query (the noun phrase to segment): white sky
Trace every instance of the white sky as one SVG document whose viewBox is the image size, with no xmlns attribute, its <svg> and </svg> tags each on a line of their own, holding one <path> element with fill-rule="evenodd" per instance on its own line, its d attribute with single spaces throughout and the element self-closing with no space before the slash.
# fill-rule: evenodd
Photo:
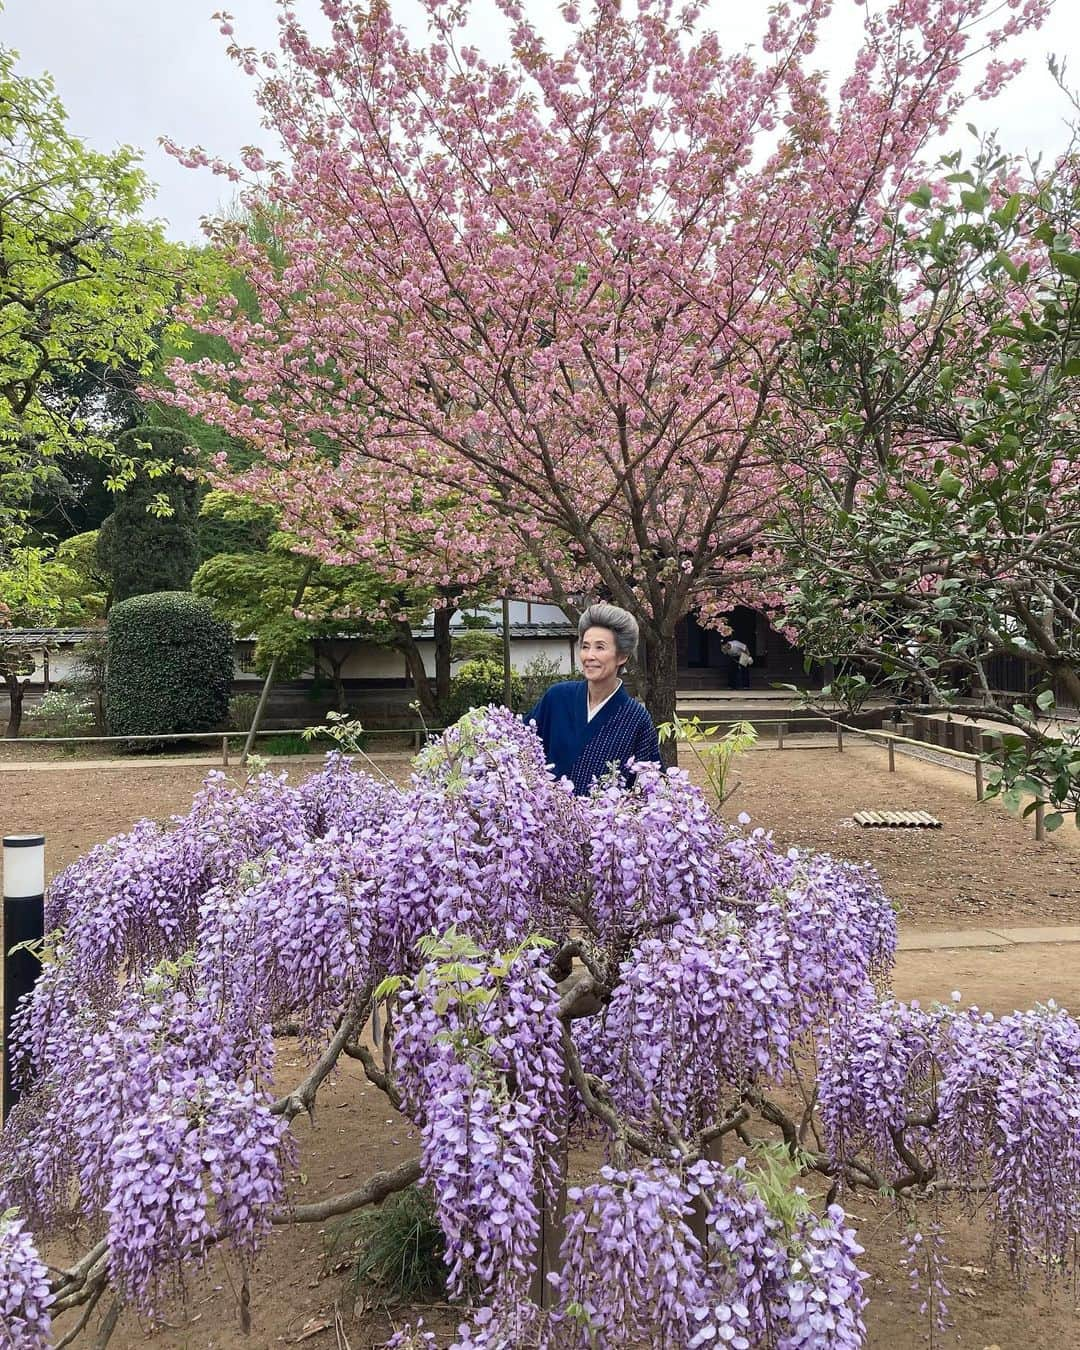
<svg viewBox="0 0 1080 1350">
<path fill-rule="evenodd" d="M 234 161 L 240 146 L 254 143 L 271 151 L 272 143 L 260 125 L 250 82 L 225 56 L 226 42 L 209 16 L 220 7 L 234 15 L 237 41 L 261 49 L 277 46 L 275 0 L 0 0 L 0 42 L 20 52 L 20 68 L 28 74 L 52 73 L 73 131 L 101 150 L 125 143 L 142 149 L 148 174 L 160 186 L 152 213 L 168 222 L 170 234 L 179 239 L 197 239 L 199 218 L 228 204 L 227 184 L 207 171 L 184 170 L 160 149 L 156 138 L 166 134 L 182 145 L 201 144 L 208 152 Z M 1080 0 L 1057 0 L 1055 12 L 1041 32 L 1015 45 L 1013 53 L 1028 60 L 1024 73 L 993 104 L 973 104 L 961 122 L 974 121 L 980 129 L 999 128 L 1006 149 L 1050 155 L 1064 146 L 1069 105 L 1046 72 L 1045 58 L 1051 52 L 1070 60 L 1074 80 L 1080 80 Z M 763 29 L 769 0 L 711 0 L 708 18 L 730 48 L 753 43 Z M 835 73 L 844 73 L 857 43 L 862 20 L 853 0 L 837 0 L 836 11 L 816 63 Z M 476 0 L 478 44 L 495 57 L 505 50 L 491 32 L 491 4 Z M 556 33 L 560 23 L 553 0 L 527 0 L 526 7 Z M 395 11 L 418 35 L 423 32 L 414 0 L 392 0 Z M 300 0 L 299 9 L 317 28 L 321 21 L 317 0 Z M 962 124 L 944 149 L 966 139 Z"/>
</svg>

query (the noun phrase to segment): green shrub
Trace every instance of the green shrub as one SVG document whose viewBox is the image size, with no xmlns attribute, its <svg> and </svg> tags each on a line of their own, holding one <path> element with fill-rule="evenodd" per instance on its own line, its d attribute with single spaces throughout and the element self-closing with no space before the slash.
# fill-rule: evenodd
<svg viewBox="0 0 1080 1350">
<path fill-rule="evenodd" d="M 504 673 L 502 662 L 486 659 L 465 662 L 451 680 L 450 696 L 446 713 L 447 724 L 455 721 L 471 708 L 503 703 Z M 511 691 L 512 707 L 520 708 L 523 697 L 523 687 L 520 675 L 512 671 L 511 678 Z"/>
<path fill-rule="evenodd" d="M 160 734 L 164 736 L 218 729 L 226 720 L 233 675 L 233 637 L 230 627 L 214 618 L 209 600 L 184 592 L 158 592 L 133 597 L 111 607 L 108 622 L 108 665 L 106 679 L 106 714 L 110 735 Z"/>
<path fill-rule="evenodd" d="M 345 1220 L 332 1231 L 330 1249 L 333 1254 L 349 1243 L 356 1257 L 348 1279 L 355 1293 L 374 1288 L 387 1303 L 410 1302 L 441 1296 L 445 1290 L 446 1274 L 444 1237 L 435 1217 L 432 1198 L 429 1189 L 413 1186 L 387 1198 L 378 1208 L 364 1211 Z"/>
<path fill-rule="evenodd" d="M 241 694 L 230 698 L 228 706 L 228 717 L 230 728 L 240 731 L 246 731 L 250 729 L 259 701 L 259 694 Z"/>
<path fill-rule="evenodd" d="M 26 718 L 32 729 L 28 733 L 32 736 L 74 737 L 91 733 L 94 725 L 93 707 L 89 699 L 74 691 L 54 689 L 45 693 L 37 706 L 27 709 Z"/>
<path fill-rule="evenodd" d="M 468 629 L 464 632 L 453 634 L 451 641 L 452 660 L 456 663 L 477 660 L 490 660 L 502 662 L 502 634 L 492 630 Z"/>
<path fill-rule="evenodd" d="M 531 710 L 550 686 L 569 678 L 562 672 L 560 661 L 554 657 L 541 654 L 534 657 L 526 664 L 521 673 L 523 696 L 521 705 L 518 710 L 523 712 Z"/>
<path fill-rule="evenodd" d="M 102 629 L 92 633 L 75 648 L 73 665 L 70 675 L 65 678 L 65 690 L 87 703 L 93 731 L 95 735 L 106 735 L 105 700 L 105 688 L 108 651 L 107 632 Z"/>
</svg>

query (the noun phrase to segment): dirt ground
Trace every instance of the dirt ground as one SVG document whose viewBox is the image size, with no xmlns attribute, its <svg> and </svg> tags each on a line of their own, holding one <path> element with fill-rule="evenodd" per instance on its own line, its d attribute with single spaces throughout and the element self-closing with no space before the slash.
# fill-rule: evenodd
<svg viewBox="0 0 1080 1350">
<path fill-rule="evenodd" d="M 975 804 L 971 780 L 932 765 L 898 756 L 896 775 L 887 774 L 883 751 L 859 745 L 838 756 L 835 749 L 756 751 L 740 761 L 741 787 L 728 804 L 728 814 L 744 811 L 784 841 L 874 864 L 901 908 L 901 931 L 1080 924 L 1080 851 L 1071 826 L 1036 844 L 1031 822 L 1019 822 L 996 803 Z M 252 1332 L 244 1336 L 238 1322 L 238 1274 L 217 1255 L 191 1280 L 188 1301 L 155 1329 L 126 1314 L 110 1344 L 123 1350 L 149 1345 L 154 1350 L 261 1350 L 298 1343 L 316 1350 L 366 1350 L 384 1340 L 391 1326 L 386 1316 L 354 1303 L 328 1257 L 325 1228 L 275 1232 L 252 1279 Z M 186 808 L 206 771 L 193 765 L 124 765 L 119 768 L 0 771 L 0 832 L 45 832 L 51 873 L 91 846 L 146 815 L 161 819 Z M 988 1268 L 984 1237 L 977 1227 L 961 1225 L 946 1237 L 946 1281 L 953 1290 L 951 1327 L 932 1343 L 981 1350 L 1075 1350 L 1080 1344 L 1080 1308 L 1075 1290 L 1048 1299 L 1036 1282 L 1021 1301 L 1003 1271 Z M 903 998 L 944 999 L 957 989 L 966 1001 L 1001 1012 L 1051 998 L 1080 1013 L 1080 944 L 900 953 L 893 988 Z M 348 1062 L 320 1096 L 315 1123 L 296 1122 L 302 1158 L 293 1182 L 294 1199 L 309 1202 L 355 1186 L 374 1171 L 398 1163 L 417 1147 L 410 1131 Z M 932 1344 L 897 1259 L 886 1212 L 867 1201 L 853 1210 L 869 1250 L 863 1262 L 872 1275 L 869 1344 L 872 1350 L 902 1350 Z M 860 830 L 849 819 L 859 809 L 926 809 L 943 822 L 940 831 Z M 283 1048 L 282 1075 L 302 1073 L 298 1052 Z M 452 1311 L 438 1308 L 424 1312 L 429 1325 L 453 1325 Z M 401 756 L 384 765 L 397 777 L 407 770 Z M 342 1337 L 335 1332 L 335 1308 L 342 1314 Z M 302 776 L 310 766 L 293 764 L 290 773 Z"/>
<path fill-rule="evenodd" d="M 1037 843 L 1032 818 L 1022 822 L 995 800 L 976 802 L 972 777 L 917 759 L 897 754 L 895 774 L 888 773 L 885 750 L 862 742 L 837 753 L 834 747 L 800 750 L 761 749 L 741 757 L 736 770 L 741 785 L 725 805 L 725 815 L 748 813 L 752 823 L 773 830 L 779 840 L 859 862 L 868 860 L 881 875 L 887 894 L 899 905 L 901 926 L 921 930 L 995 926 L 1050 926 L 1080 923 L 1080 833 L 1071 822 Z M 941 821 L 942 829 L 877 829 L 854 826 L 852 816 L 859 810 L 925 810 Z"/>
<path fill-rule="evenodd" d="M 738 764 L 739 787 L 724 809 L 729 817 L 743 811 L 785 843 L 813 848 L 855 861 L 870 861 L 880 872 L 888 894 L 899 904 L 902 925 L 919 930 L 993 926 L 1050 926 L 1080 923 L 1080 832 L 1070 822 L 1041 842 L 1035 842 L 1033 820 L 1020 821 L 995 801 L 976 803 L 972 779 L 951 770 L 898 754 L 895 774 L 888 774 L 883 749 L 857 743 L 838 755 L 834 748 L 759 750 L 743 756 Z M 3 833 L 44 832 L 49 873 L 60 870 L 91 845 L 127 828 L 142 815 L 162 819 L 186 809 L 210 767 L 185 763 L 157 764 L 122 759 L 105 768 L 44 764 L 18 769 L 0 768 L 0 829 Z M 922 809 L 943 822 L 940 830 L 881 830 L 856 827 L 850 818 L 860 809 Z M 399 779 L 408 772 L 406 755 L 378 756 L 380 767 Z M 303 776 L 319 761 L 276 761 L 269 766 Z M 683 759 L 696 778 L 698 770 L 684 748 Z"/>
</svg>

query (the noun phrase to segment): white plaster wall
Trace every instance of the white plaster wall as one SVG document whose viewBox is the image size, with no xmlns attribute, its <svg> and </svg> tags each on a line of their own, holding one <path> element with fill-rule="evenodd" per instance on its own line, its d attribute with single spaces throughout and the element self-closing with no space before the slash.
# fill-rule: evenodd
<svg viewBox="0 0 1080 1350">
<path fill-rule="evenodd" d="M 542 655 L 558 660 L 560 671 L 569 675 L 571 671 L 571 644 L 569 638 L 543 638 L 515 639 L 511 638 L 511 664 L 514 669 L 520 670 L 537 655 Z M 433 640 L 420 640 L 418 644 L 427 673 L 433 677 L 435 673 L 435 646 Z"/>
<path fill-rule="evenodd" d="M 342 670 L 343 679 L 409 679 L 404 656 L 395 649 L 374 643 L 357 642 L 347 658 Z M 560 672 L 568 676 L 575 672 L 571 657 L 571 638 L 511 639 L 511 661 L 515 669 L 521 670 L 534 658 L 541 655 L 558 660 Z M 77 655 L 77 648 L 65 647 L 50 650 L 49 670 L 51 683 L 62 683 L 72 675 Z M 234 679 L 255 687 L 262 684 L 262 677 L 249 670 L 242 670 L 240 664 L 241 647 L 237 643 L 234 659 Z M 435 675 L 435 645 L 432 639 L 421 639 L 418 644 L 428 675 Z M 533 606 L 533 622 L 562 622 L 561 613 L 552 606 Z M 42 659 L 40 649 L 32 652 L 36 665 L 31 687 L 41 686 L 43 680 Z M 314 670 L 308 667 L 299 678 L 310 679 L 314 677 Z M 538 607 L 554 613 L 536 616 Z M 523 613 L 519 622 L 526 622 Z"/>
<path fill-rule="evenodd" d="M 511 625 L 528 623 L 545 624 L 564 624 L 569 621 L 563 611 L 557 606 L 543 602 L 536 602 L 523 599 L 511 599 L 508 605 Z M 500 627 L 502 618 L 501 601 L 468 612 L 486 615 L 494 626 Z M 464 627 L 463 615 L 459 612 L 452 617 L 451 628 Z M 429 614 L 427 622 L 433 621 Z"/>
<path fill-rule="evenodd" d="M 372 643 L 358 642 L 348 656 L 342 669 L 344 679 L 392 679 L 409 680 L 409 675 L 404 656 L 395 649 Z M 520 670 L 536 656 L 543 655 L 558 661 L 560 672 L 568 676 L 573 673 L 571 658 L 571 640 L 567 638 L 535 638 L 531 639 L 511 639 L 511 661 L 514 668 Z M 427 674 L 433 678 L 435 674 L 435 645 L 433 639 L 420 639 L 417 643 Z M 260 677 L 239 669 L 239 658 L 236 665 L 236 679 L 261 684 Z M 308 667 L 299 678 L 310 679 L 314 677 L 314 670 Z"/>
<path fill-rule="evenodd" d="M 66 647 L 50 648 L 48 658 L 49 680 L 51 684 L 62 683 L 72 676 L 77 658 L 77 648 Z M 44 666 L 42 650 L 30 648 L 28 653 L 34 661 L 35 665 L 30 687 L 35 688 L 43 687 L 44 679 Z"/>
<path fill-rule="evenodd" d="M 397 650 L 378 644 L 367 642 L 357 642 L 349 653 L 342 670 L 343 679 L 403 679 L 409 677 L 404 656 Z M 341 651 L 341 643 L 336 649 Z"/>
</svg>

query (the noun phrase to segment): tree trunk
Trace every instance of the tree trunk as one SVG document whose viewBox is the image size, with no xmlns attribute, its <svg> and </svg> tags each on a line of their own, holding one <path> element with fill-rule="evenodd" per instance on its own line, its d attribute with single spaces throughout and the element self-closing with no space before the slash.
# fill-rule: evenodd
<svg viewBox="0 0 1080 1350">
<path fill-rule="evenodd" d="M 1063 691 L 1065 696 L 1064 701 L 1080 708 L 1080 671 L 1066 661 L 1055 662 L 1051 667 L 1051 674 L 1058 691 Z"/>
<path fill-rule="evenodd" d="M 436 726 L 440 724 L 440 713 L 433 685 L 427 674 L 422 657 L 409 624 L 403 620 L 396 620 L 394 625 L 396 634 L 394 645 L 404 656 L 411 679 L 412 678 L 423 718 L 428 722 Z"/>
<path fill-rule="evenodd" d="M 434 608 L 435 684 L 434 696 L 439 709 L 445 709 L 449 703 L 451 675 L 451 621 L 458 608 L 451 602 L 441 608 Z"/>
<path fill-rule="evenodd" d="M 642 625 L 641 634 L 645 660 L 644 703 L 657 727 L 674 719 L 676 707 L 677 679 L 677 650 L 675 637 L 647 632 Z M 667 766 L 677 765 L 677 745 L 673 738 L 661 744 L 662 761 Z"/>
<path fill-rule="evenodd" d="M 248 729 L 240 761 L 242 765 L 246 764 L 255 747 L 257 737 L 276 676 L 277 660 L 276 656 L 271 659 L 267 673 L 262 686 L 255 711 Z"/>
<path fill-rule="evenodd" d="M 332 679 L 335 695 L 335 705 L 338 712 L 344 715 L 348 713 L 348 707 L 342 675 L 343 666 L 347 658 L 344 656 L 336 660 L 328 654 L 327 659 L 331 669 Z"/>
<path fill-rule="evenodd" d="M 335 657 L 332 647 L 326 642 L 317 639 L 312 642 L 315 667 L 320 676 L 328 675 L 334 692 L 334 709 L 338 714 L 347 715 L 348 707 L 342 672 L 348 653 Z"/>
<path fill-rule="evenodd" d="M 506 708 L 511 710 L 513 705 L 512 692 L 513 683 L 512 678 L 509 598 L 505 593 L 502 599 L 502 617 L 501 630 L 503 677 L 503 701 Z"/>
<path fill-rule="evenodd" d="M 277 666 L 277 656 L 271 660 L 260 694 L 256 710 L 249 728 L 241 758 L 241 764 L 246 763 L 255 746 L 256 740 L 275 679 Z M 292 609 L 297 608 L 301 603 L 309 581 L 317 565 L 317 560 L 311 557 L 307 562 L 293 598 Z"/>
<path fill-rule="evenodd" d="M 17 738 L 20 733 L 23 703 L 27 681 L 22 683 L 14 672 L 5 672 L 9 701 L 9 718 L 4 738 Z"/>
</svg>

